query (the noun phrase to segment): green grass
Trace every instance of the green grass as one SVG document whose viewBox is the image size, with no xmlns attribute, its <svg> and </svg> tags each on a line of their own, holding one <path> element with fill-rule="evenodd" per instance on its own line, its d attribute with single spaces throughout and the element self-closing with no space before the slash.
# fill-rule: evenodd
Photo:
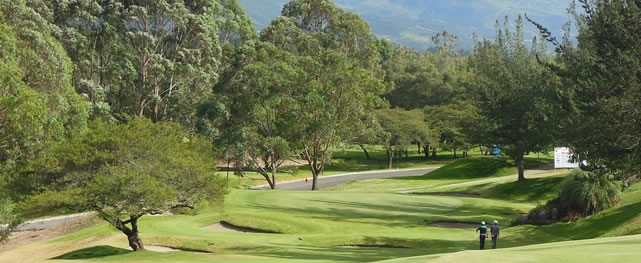
<svg viewBox="0 0 641 263">
<path fill-rule="evenodd" d="M 640 254 L 637 246 L 641 243 L 641 235 L 623 237 L 594 239 L 577 241 L 572 241 L 552 243 L 512 248 L 480 251 L 467 251 L 455 253 L 396 259 L 382 262 L 389 263 L 417 263 L 446 262 L 486 262 L 490 259 L 500 262 L 566 262 L 570 263 L 599 262 L 638 262 Z"/>
<path fill-rule="evenodd" d="M 413 178 L 371 180 L 351 183 L 328 190 L 312 192 L 258 191 L 234 190 L 228 195 L 222 211 L 211 208 L 205 209 L 195 216 L 186 215 L 143 217 L 140 223 L 141 236 L 145 245 L 159 245 L 191 251 L 208 251 L 214 253 L 178 252 L 165 253 L 145 252 L 127 253 L 117 248 L 126 247 L 126 237 L 104 223 L 43 243 L 33 249 L 31 253 L 38 255 L 45 251 L 53 251 L 50 262 L 109 262 L 368 262 L 402 258 L 397 262 L 425 262 L 430 260 L 456 262 L 487 260 L 486 254 L 501 261 L 552 262 L 565 256 L 603 250 L 609 253 L 619 253 L 630 246 L 608 240 L 523 247 L 527 245 L 620 235 L 641 234 L 641 185 L 635 185 L 625 192 L 621 206 L 577 222 L 542 226 L 526 226 L 510 227 L 507 223 L 553 195 L 567 171 L 554 171 L 530 176 L 526 183 L 517 183 L 509 162 L 502 159 L 482 157 L 459 160 L 441 168 L 441 172 Z M 432 223 L 444 221 L 476 222 L 499 220 L 503 228 L 500 243 L 501 250 L 476 252 L 477 242 L 473 227 L 463 229 L 434 227 Z M 213 232 L 202 228 L 222 220 L 241 226 L 272 231 L 276 233 Z M 477 193 L 479 197 L 464 197 L 433 195 L 441 192 L 456 192 Z M 528 159 L 529 165 L 533 167 L 541 163 Z M 630 259 L 625 253 L 619 259 Z M 582 250 L 582 246 L 588 246 L 592 250 Z M 450 172 L 450 178 L 442 170 Z"/>
</svg>

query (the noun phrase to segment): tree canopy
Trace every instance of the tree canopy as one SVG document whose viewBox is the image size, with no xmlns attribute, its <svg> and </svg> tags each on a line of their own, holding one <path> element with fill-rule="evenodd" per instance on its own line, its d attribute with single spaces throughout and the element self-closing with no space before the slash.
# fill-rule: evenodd
<svg viewBox="0 0 641 263">
<path fill-rule="evenodd" d="M 473 100 L 485 122 L 482 137 L 491 140 L 486 143 L 501 146 L 506 154 L 515 160 L 519 171 L 519 181 L 525 180 L 523 162 L 524 155 L 531 151 L 550 144 L 553 140 L 558 130 L 558 117 L 561 113 L 561 107 L 556 90 L 559 80 L 550 70 L 537 61 L 537 55 L 541 58 L 545 58 L 546 51 L 542 41 L 534 39 L 531 48 L 527 48 L 524 37 L 523 20 L 520 16 L 515 22 L 515 29 L 511 26 L 509 20 L 505 19 L 504 27 L 500 27 L 497 20 L 497 37 L 495 41 L 484 40 L 477 43 L 474 54 L 470 59 L 470 66 L 475 77 L 472 87 Z"/>
<path fill-rule="evenodd" d="M 130 247 L 134 250 L 145 249 L 138 235 L 138 218 L 148 214 L 161 214 L 173 208 L 184 207 L 194 208 L 201 200 L 215 203 L 221 201 L 225 190 L 225 181 L 215 174 L 216 161 L 211 157 L 209 144 L 206 139 L 183 132 L 181 127 L 175 123 L 152 123 L 149 119 L 131 119 L 127 124 L 113 124 L 100 121 L 91 122 L 88 132 L 54 144 L 46 156 L 34 162 L 29 173 L 36 176 L 41 186 L 34 190 L 39 193 L 32 196 L 24 203 L 29 211 L 45 211 L 61 207 L 76 211 L 94 211 L 103 219 L 128 236 Z"/>
</svg>

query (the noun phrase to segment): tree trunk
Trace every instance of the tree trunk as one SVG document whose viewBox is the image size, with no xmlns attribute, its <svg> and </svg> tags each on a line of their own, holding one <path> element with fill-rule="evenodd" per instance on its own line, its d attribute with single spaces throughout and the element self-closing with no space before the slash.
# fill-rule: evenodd
<svg viewBox="0 0 641 263">
<path fill-rule="evenodd" d="M 457 151 L 455 147 L 453 150 L 454 158 L 457 159 Z"/>
<path fill-rule="evenodd" d="M 316 169 L 312 169 L 312 177 L 313 175 L 312 182 L 312 188 L 311 190 L 313 191 L 318 190 L 317 181 L 318 177 L 318 173 L 319 171 L 314 170 Z"/>
<path fill-rule="evenodd" d="M 404 150 L 405 156 L 405 158 L 410 158 L 407 156 L 409 156 L 408 152 L 409 154 L 409 150 L 407 149 Z"/>
<path fill-rule="evenodd" d="M 369 154 L 365 147 L 363 146 L 365 145 L 359 144 L 360 147 L 363 151 L 367 160 L 370 160 L 371 159 Z"/>
<path fill-rule="evenodd" d="M 321 158 L 320 153 L 321 150 L 318 142 L 312 143 L 313 152 L 310 154 L 308 146 L 305 150 L 304 154 L 309 166 L 312 173 L 312 191 L 318 190 L 318 186 L 317 181 L 318 181 L 318 177 L 323 168 L 324 164 L 324 160 L 318 160 Z"/>
<path fill-rule="evenodd" d="M 429 159 L 429 150 L 430 146 L 429 145 L 425 145 L 424 147 L 423 145 L 423 149 L 424 157 L 426 160 Z"/>
<path fill-rule="evenodd" d="M 274 190 L 276 186 L 276 177 L 277 169 L 275 165 L 274 158 L 272 155 L 271 162 L 271 169 L 272 175 L 271 173 L 272 179 L 272 188 L 270 189 Z"/>
<path fill-rule="evenodd" d="M 129 246 L 135 251 L 143 250 L 144 248 L 143 244 L 137 232 L 127 235 Z"/>
<path fill-rule="evenodd" d="M 388 169 L 392 169 L 393 159 L 393 151 L 389 150 L 387 150 L 387 157 Z"/>
<path fill-rule="evenodd" d="M 436 159 L 437 157 L 436 147 L 432 147 L 432 159 Z"/>
<path fill-rule="evenodd" d="M 129 245 L 132 249 L 134 251 L 144 250 L 144 246 L 138 234 L 137 220 L 140 216 L 131 216 L 129 222 L 131 225 L 131 229 L 128 228 L 124 225 L 127 223 L 120 222 L 121 227 L 119 227 L 120 230 L 127 235 Z"/>
<path fill-rule="evenodd" d="M 518 171 L 518 181 L 521 182 L 525 181 L 524 170 L 525 172 L 523 161 L 523 157 L 521 156 L 522 157 L 518 157 L 515 161 Z"/>
<path fill-rule="evenodd" d="M 483 149 L 482 146 L 479 146 L 480 154 L 483 155 L 484 155 Z"/>
<path fill-rule="evenodd" d="M 421 142 L 417 142 L 418 155 L 419 154 L 421 154 Z"/>
</svg>

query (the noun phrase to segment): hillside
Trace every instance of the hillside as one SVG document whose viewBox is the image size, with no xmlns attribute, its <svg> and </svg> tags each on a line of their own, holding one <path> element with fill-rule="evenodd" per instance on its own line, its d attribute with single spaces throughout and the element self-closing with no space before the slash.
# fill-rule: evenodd
<svg viewBox="0 0 641 263">
<path fill-rule="evenodd" d="M 562 24 L 569 19 L 565 12 L 569 5 L 569 1 L 542 0 L 533 1 L 521 0 L 512 1 L 502 0 L 482 0 L 478 1 L 456 0 L 432 0 L 428 1 L 414 0 L 334 0 L 341 7 L 361 15 L 369 22 L 373 30 L 378 36 L 388 38 L 397 43 L 418 49 L 424 49 L 430 45 L 429 37 L 440 31 L 446 30 L 459 36 L 461 48 L 469 50 L 472 44 L 472 35 L 475 33 L 483 37 L 493 38 L 495 21 L 506 16 L 515 17 L 519 14 L 527 14 L 538 21 L 543 21 L 554 32 L 559 32 Z M 282 6 L 288 0 L 240 0 L 254 23 L 258 30 L 266 27 L 273 18 L 279 15 Z M 534 36 L 537 32 L 535 27 L 527 25 L 528 39 Z"/>
</svg>

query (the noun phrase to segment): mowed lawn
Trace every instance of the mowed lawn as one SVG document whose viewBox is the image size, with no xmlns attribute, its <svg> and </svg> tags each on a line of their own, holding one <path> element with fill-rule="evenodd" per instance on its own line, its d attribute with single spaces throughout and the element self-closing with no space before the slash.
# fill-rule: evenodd
<svg viewBox="0 0 641 263">
<path fill-rule="evenodd" d="M 144 244 L 177 248 L 188 251 L 162 253 L 149 251 L 133 253 L 127 250 L 126 237 L 104 223 L 55 239 L 0 253 L 0 261 L 93 262 L 365 262 L 400 259 L 410 262 L 423 262 L 427 260 L 446 260 L 450 256 L 442 253 L 467 251 L 450 255 L 459 257 L 478 249 L 474 226 L 477 222 L 499 220 L 503 227 L 500 247 L 518 247 L 541 243 L 640 233 L 641 187 L 637 184 L 625 192 L 623 204 L 600 215 L 574 223 L 562 223 L 546 227 L 528 226 L 509 227 L 509 222 L 553 195 L 567 171 L 553 171 L 530 175 L 530 180 L 524 184 L 515 185 L 516 177 L 509 174 L 510 166 L 498 167 L 492 172 L 470 169 L 476 166 L 475 162 L 488 162 L 487 157 L 457 161 L 423 177 L 399 179 L 384 179 L 350 183 L 333 189 L 311 192 L 233 190 L 227 197 L 224 207 L 203 209 L 195 216 L 185 215 L 144 217 L 139 225 Z M 223 220 L 236 225 L 258 229 L 271 233 L 258 233 L 220 230 L 207 227 Z M 472 223 L 465 228 L 446 228 L 432 224 L 452 221 Z M 527 261 L 527 253 L 539 253 L 525 248 L 520 252 Z M 469 197 L 452 195 L 452 193 L 466 193 Z M 454 172 L 450 178 L 442 170 Z M 611 247 L 615 251 L 618 247 L 602 245 L 604 249 Z"/>
</svg>

